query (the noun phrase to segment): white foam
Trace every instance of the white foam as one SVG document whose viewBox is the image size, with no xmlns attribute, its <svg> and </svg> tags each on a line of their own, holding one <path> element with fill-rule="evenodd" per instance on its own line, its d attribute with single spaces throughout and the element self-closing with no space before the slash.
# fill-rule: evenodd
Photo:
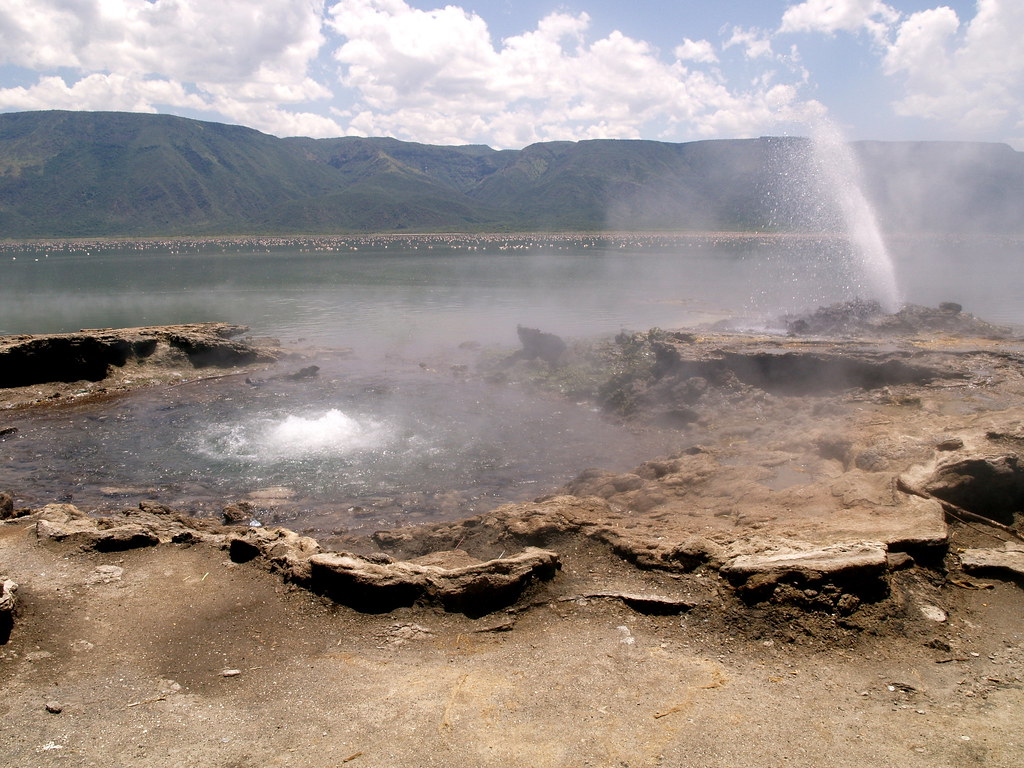
<svg viewBox="0 0 1024 768">
<path fill-rule="evenodd" d="M 358 450 L 372 449 L 383 443 L 386 437 L 386 431 L 382 425 L 371 420 L 358 420 L 336 409 L 331 409 L 319 416 L 308 417 L 290 415 L 269 429 L 267 435 L 269 446 L 276 452 L 298 455 L 313 453 L 317 454 L 332 453 L 343 454 Z"/>
<path fill-rule="evenodd" d="M 304 415 L 290 414 L 283 417 L 257 418 L 234 424 L 214 424 L 196 441 L 199 452 L 209 457 L 219 459 L 271 462 L 316 457 L 342 457 L 360 452 L 382 450 L 395 439 L 394 430 L 386 423 L 367 418 L 355 418 L 335 408 L 318 414 Z"/>
</svg>

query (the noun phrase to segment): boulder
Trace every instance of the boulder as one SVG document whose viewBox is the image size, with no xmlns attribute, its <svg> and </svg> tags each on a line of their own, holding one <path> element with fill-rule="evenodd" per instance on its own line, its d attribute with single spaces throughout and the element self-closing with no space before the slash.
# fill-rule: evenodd
<svg viewBox="0 0 1024 768">
<path fill-rule="evenodd" d="M 517 333 L 522 346 L 522 356 L 527 360 L 540 359 L 551 364 L 559 363 L 567 348 L 564 341 L 556 335 L 531 328 L 517 326 Z"/>
<path fill-rule="evenodd" d="M 973 513 L 1008 526 L 1014 524 L 1016 512 L 1024 507 L 1024 467 L 1015 453 L 995 456 L 976 456 L 950 461 L 939 465 L 932 476 L 924 483 L 922 490 L 926 493 Z"/>
<path fill-rule="evenodd" d="M 141 525 L 131 523 L 104 528 L 99 527 L 94 520 L 71 519 L 64 522 L 42 519 L 36 523 L 36 534 L 38 538 L 55 542 L 75 545 L 80 548 L 107 552 L 154 546 L 159 543 L 159 537 Z"/>
</svg>

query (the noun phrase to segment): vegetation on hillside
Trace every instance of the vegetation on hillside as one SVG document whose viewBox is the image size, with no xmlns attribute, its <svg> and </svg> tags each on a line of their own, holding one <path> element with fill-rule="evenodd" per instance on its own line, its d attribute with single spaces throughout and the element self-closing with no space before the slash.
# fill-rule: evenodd
<svg viewBox="0 0 1024 768">
<path fill-rule="evenodd" d="M 797 209 L 808 202 L 792 182 L 807 169 L 806 140 L 773 138 L 683 143 L 609 140 L 543 143 L 501 152 L 484 146 L 433 146 L 385 138 L 281 139 L 247 128 L 162 115 L 51 111 L 0 114 L 0 238 L 214 234 L 485 231 L 658 230 L 782 230 L 806 227 Z M 1019 232 L 1024 223 L 1024 155 L 1004 145 L 985 144 L 868 142 L 856 145 L 865 167 L 866 185 L 887 228 L 899 231 L 974 231 Z"/>
</svg>

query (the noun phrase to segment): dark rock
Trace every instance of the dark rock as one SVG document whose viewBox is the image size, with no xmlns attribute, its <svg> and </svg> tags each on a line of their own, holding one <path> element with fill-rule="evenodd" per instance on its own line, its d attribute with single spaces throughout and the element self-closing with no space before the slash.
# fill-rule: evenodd
<svg viewBox="0 0 1024 768">
<path fill-rule="evenodd" d="M 690 611 L 698 604 L 694 601 L 686 598 L 680 598 L 657 595 L 619 592 L 595 592 L 579 595 L 585 598 L 607 598 L 619 600 L 628 607 L 637 612 L 647 615 L 678 615 Z"/>
<path fill-rule="evenodd" d="M 283 378 L 287 380 L 300 380 L 318 377 L 319 371 L 319 366 L 314 365 L 310 365 L 299 370 L 293 373 L 284 375 Z"/>
<path fill-rule="evenodd" d="M 150 500 L 144 500 L 139 503 L 138 508 L 143 512 L 155 515 L 170 516 L 181 514 L 178 511 L 168 506 L 156 501 Z"/>
<path fill-rule="evenodd" d="M 551 364 L 557 364 L 561 359 L 567 348 L 565 342 L 558 336 L 535 329 L 518 326 L 517 333 L 522 346 L 522 356 L 527 360 L 540 359 Z"/>
<path fill-rule="evenodd" d="M 819 308 L 812 313 L 796 316 L 786 316 L 781 319 L 786 331 L 794 335 L 842 336 L 864 328 L 869 321 L 884 316 L 884 311 L 878 302 L 856 299 Z"/>
<path fill-rule="evenodd" d="M 887 314 L 876 301 L 853 300 L 819 308 L 810 314 L 784 316 L 779 323 L 792 335 L 809 335 L 830 337 L 872 334 L 887 336 L 901 336 L 940 333 L 948 333 L 964 336 L 979 336 L 987 338 L 1008 338 L 1012 336 L 1010 329 L 993 325 L 962 311 L 962 306 L 953 302 L 943 302 L 936 308 L 913 305 L 906 305 L 894 314 Z"/>
<path fill-rule="evenodd" d="M 901 570 L 912 568 L 915 564 L 915 560 L 909 553 L 903 552 L 889 552 L 886 557 L 887 561 L 887 566 L 890 571 Z"/>
</svg>

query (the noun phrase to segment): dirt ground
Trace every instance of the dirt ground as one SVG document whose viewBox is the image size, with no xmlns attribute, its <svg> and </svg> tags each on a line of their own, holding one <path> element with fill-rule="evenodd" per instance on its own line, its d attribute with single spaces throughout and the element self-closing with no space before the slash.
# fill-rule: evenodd
<svg viewBox="0 0 1024 768">
<path fill-rule="evenodd" d="M 1024 760 L 1019 720 L 1024 711 L 1022 593 L 1016 585 L 990 582 L 992 589 L 960 589 L 944 595 L 948 622 L 921 622 L 902 636 L 849 635 L 834 643 L 736 624 L 706 605 L 679 616 L 646 616 L 615 600 L 551 597 L 474 620 L 425 608 L 409 608 L 382 615 L 363 615 L 282 583 L 277 577 L 205 545 L 85 554 L 37 544 L 30 524 L 0 527 L 0 562 L 21 588 L 22 612 L 1 657 L 0 752 L 9 766 L 325 766 L 329 765 L 506 766 L 1019 766 Z M 567 580 L 579 569 L 598 573 L 621 585 L 613 560 L 583 553 L 565 563 Z"/>
<path fill-rule="evenodd" d="M 1014 539 L 1014 533 L 975 522 L 946 524 L 896 485 L 927 480 L 944 460 L 1017 456 L 1024 371 L 1016 347 L 986 348 L 981 357 L 956 345 L 931 343 L 914 346 L 914 362 L 950 365 L 958 377 L 795 395 L 769 381 L 736 383 L 736 370 L 693 369 L 688 359 L 673 363 L 687 375 L 632 385 L 632 392 L 651 413 L 689 397 L 686 428 L 700 448 L 622 475 L 583 474 L 577 484 L 595 518 L 568 520 L 571 505 L 549 499 L 484 518 L 363 542 L 368 551 L 390 541 L 392 554 L 407 558 L 425 549 L 464 549 L 480 559 L 497 556 L 525 522 L 553 533 L 540 544 L 558 552 L 562 568 L 551 581 L 533 584 L 516 602 L 475 619 L 422 603 L 379 614 L 361 613 L 302 588 L 261 561 L 234 562 L 225 547 L 202 541 L 105 552 L 37 536 L 37 515 L 0 524 L 0 577 L 17 583 L 18 608 L 8 641 L 0 646 L 0 763 L 12 766 L 482 766 L 790 766 L 1013 767 L 1024 765 L 1024 590 L 1011 579 L 965 574 L 956 567 L 958 552 Z M 872 531 L 888 555 L 883 598 L 846 609 L 811 607 L 819 592 L 777 589 L 772 600 L 746 599 L 723 576 L 734 557 L 868 538 Z M 701 565 L 669 566 L 687 535 L 713 553 Z M 917 520 L 948 555 L 929 560 L 905 529 Z M 557 531 L 549 518 L 529 518 L 550 506 L 562 517 Z M 636 595 L 666 598 L 658 605 L 625 599 Z M 844 441 L 825 439 L 843 426 Z"/>
</svg>

